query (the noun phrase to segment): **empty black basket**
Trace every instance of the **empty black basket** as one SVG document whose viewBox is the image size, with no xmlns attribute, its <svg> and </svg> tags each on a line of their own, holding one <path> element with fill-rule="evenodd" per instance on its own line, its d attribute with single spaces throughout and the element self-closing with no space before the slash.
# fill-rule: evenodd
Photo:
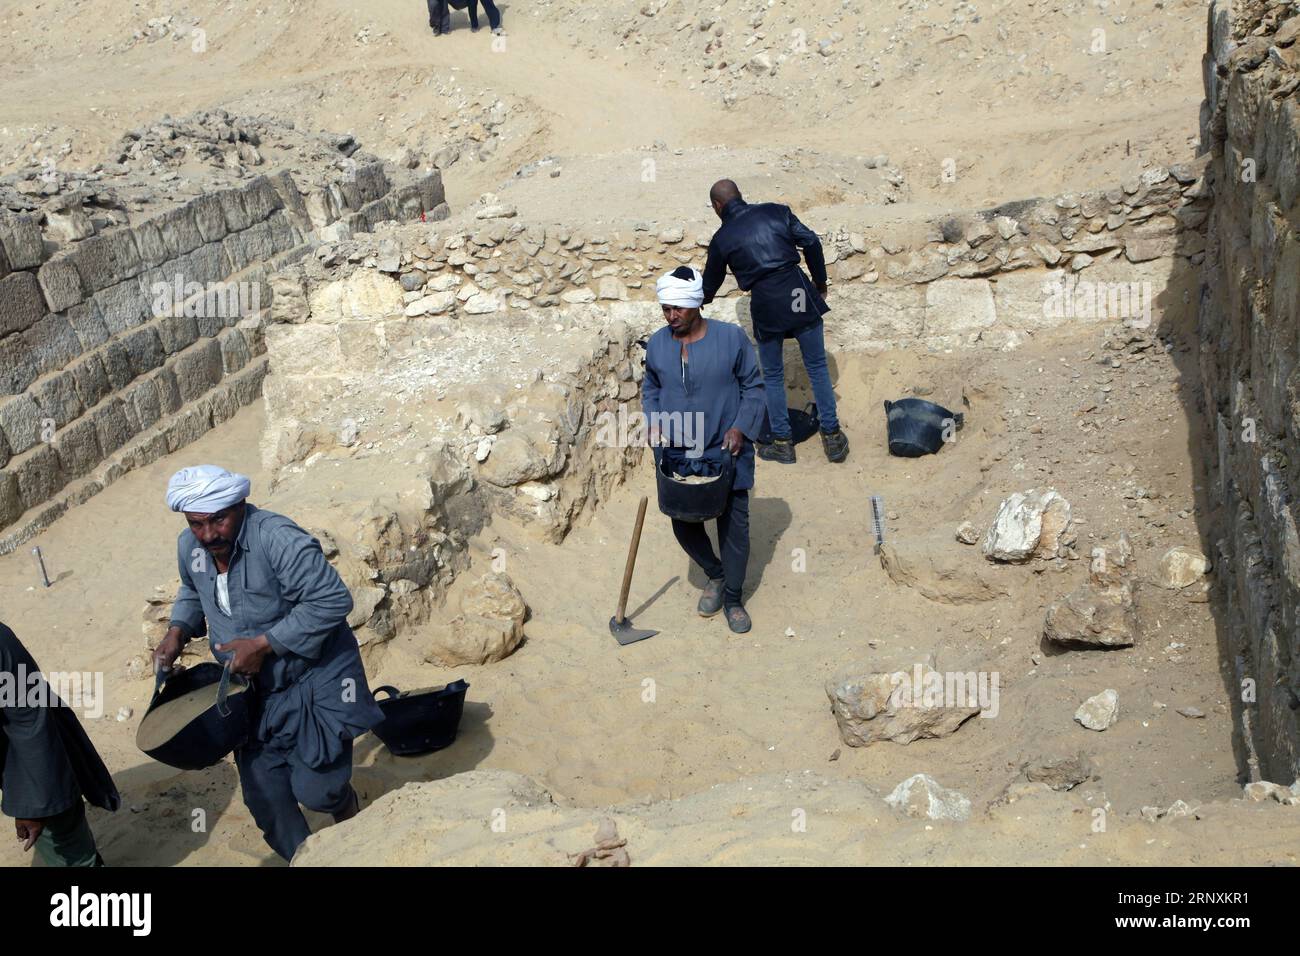
<svg viewBox="0 0 1300 956">
<path fill-rule="evenodd" d="M 403 756 L 424 754 L 445 748 L 455 741 L 469 684 L 463 680 L 457 680 L 441 688 L 403 692 L 387 685 L 377 688 L 374 693 L 385 692 L 390 695 L 386 700 L 375 699 L 386 718 L 372 730 L 393 754 Z"/>
<path fill-rule="evenodd" d="M 892 455 L 903 457 L 918 457 L 936 452 L 943 446 L 945 434 L 951 434 L 963 426 L 963 416 L 934 403 L 916 398 L 907 398 L 894 402 L 886 401 L 884 405 L 887 415 L 888 447 Z"/>
</svg>

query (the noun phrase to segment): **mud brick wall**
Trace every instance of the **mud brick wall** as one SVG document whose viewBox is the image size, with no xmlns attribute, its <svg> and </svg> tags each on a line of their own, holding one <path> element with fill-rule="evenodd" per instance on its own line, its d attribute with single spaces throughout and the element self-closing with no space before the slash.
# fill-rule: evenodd
<svg viewBox="0 0 1300 956">
<path fill-rule="evenodd" d="M 0 553 L 11 551 L 72 506 L 89 498 L 127 471 L 182 448 L 258 397 L 267 369 L 261 316 L 272 300 L 266 277 L 310 252 L 321 229 L 340 223 L 358 233 L 381 221 L 447 215 L 439 172 L 395 188 L 379 162 L 359 166 L 354 176 L 303 196 L 287 170 L 204 195 L 128 226 L 112 228 L 60 248 L 45 239 L 37 218 L 21 215 L 0 217 Z M 192 295 L 179 316 L 157 306 L 156 283 L 174 285 L 229 283 L 230 297 L 198 303 Z"/>
<path fill-rule="evenodd" d="M 1213 536 L 1223 600 L 1221 615 L 1235 685 L 1248 682 L 1236 702 L 1251 775 L 1283 784 L 1294 780 L 1300 767 L 1300 618 L 1300 535 L 1296 529 L 1300 491 L 1300 179 L 1300 71 L 1300 11 L 1292 4 L 1216 0 L 1209 10 L 1209 44 L 1204 58 L 1205 100 L 1202 110 L 1202 144 L 1209 154 L 1213 198 L 1199 312 L 1204 399 L 1215 434 L 1208 436 L 1214 480 L 1206 495 L 1220 506 Z"/>
</svg>

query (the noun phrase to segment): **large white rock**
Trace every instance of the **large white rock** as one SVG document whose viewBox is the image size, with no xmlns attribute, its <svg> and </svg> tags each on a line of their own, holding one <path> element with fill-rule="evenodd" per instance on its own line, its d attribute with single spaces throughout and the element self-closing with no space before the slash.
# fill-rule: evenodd
<svg viewBox="0 0 1300 956">
<path fill-rule="evenodd" d="M 1118 719 L 1118 693 L 1112 689 L 1107 689 L 1083 702 L 1074 715 L 1074 719 L 1083 726 L 1091 730 L 1103 731 L 1110 727 Z"/>
<path fill-rule="evenodd" d="M 1002 502 L 994 521 L 985 534 L 982 546 L 983 554 L 991 560 L 1007 562 L 1023 562 L 1034 556 L 1049 558 L 1057 555 L 1062 537 L 1070 522 L 1071 510 L 1070 503 L 1053 488 L 1014 493 Z"/>
<path fill-rule="evenodd" d="M 459 615 L 446 625 L 433 628 L 434 637 L 425 658 L 442 666 L 489 663 L 501 660 L 514 651 L 523 637 L 523 626 L 527 613 L 527 604 L 507 574 L 489 572 L 462 591 Z"/>
<path fill-rule="evenodd" d="M 971 810 L 971 802 L 966 796 L 958 791 L 942 787 L 935 779 L 926 774 L 916 774 L 902 782 L 884 799 L 887 804 L 914 818 L 960 822 L 968 820 Z"/>
<path fill-rule="evenodd" d="M 825 686 L 843 743 L 854 748 L 885 740 L 905 744 L 922 737 L 941 737 L 954 733 L 962 723 L 980 712 L 978 704 L 977 688 L 963 684 L 963 701 L 946 700 L 943 695 L 931 693 L 931 700 L 926 697 L 927 690 L 944 687 L 946 679 L 926 662 L 902 670 L 842 676 L 831 680 Z M 968 700 L 972 693 L 977 697 L 975 702 Z"/>
<path fill-rule="evenodd" d="M 361 269 L 345 279 L 330 283 L 316 290 L 310 297 L 311 321 L 316 322 L 333 322 L 364 321 L 402 315 L 405 310 L 404 292 L 398 280 L 373 270 Z"/>
<path fill-rule="evenodd" d="M 1208 573 L 1211 567 L 1209 559 L 1202 552 L 1183 546 L 1176 546 L 1169 549 L 1160 560 L 1158 571 L 1158 582 L 1160 586 L 1169 589 L 1183 589 L 1194 583 Z"/>
</svg>

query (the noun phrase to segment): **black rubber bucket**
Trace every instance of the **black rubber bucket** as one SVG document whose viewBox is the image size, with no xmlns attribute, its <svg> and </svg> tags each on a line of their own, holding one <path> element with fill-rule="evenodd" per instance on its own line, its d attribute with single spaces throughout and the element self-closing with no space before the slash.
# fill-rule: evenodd
<svg viewBox="0 0 1300 956">
<path fill-rule="evenodd" d="M 937 404 L 917 398 L 906 398 L 895 402 L 886 401 L 884 405 L 887 416 L 888 448 L 892 455 L 912 458 L 935 453 L 943 446 L 945 433 L 950 434 L 963 427 L 964 416 L 960 413 L 954 413 Z"/>
<path fill-rule="evenodd" d="M 384 715 L 384 720 L 372 730 L 389 751 L 398 756 L 412 756 L 436 751 L 450 746 L 456 739 L 469 684 L 463 680 L 457 680 L 441 688 L 403 692 L 387 685 L 377 688 L 374 693 L 386 692 L 390 697 L 376 701 Z"/>
<path fill-rule="evenodd" d="M 686 483 L 674 480 L 671 476 L 671 465 L 668 454 L 662 455 L 656 469 L 658 500 L 660 511 L 671 518 L 691 522 L 700 522 L 716 519 L 725 509 L 734 478 L 734 456 L 724 452 L 721 457 L 720 473 L 704 482 L 696 483 Z"/>
<path fill-rule="evenodd" d="M 163 678 L 159 676 L 153 697 L 137 731 L 137 747 L 155 760 L 181 770 L 199 770 L 215 765 L 244 743 L 251 734 L 254 699 L 245 678 L 230 673 L 228 667 L 214 662 L 205 662 Z M 179 729 L 160 740 L 155 740 L 154 726 L 161 718 L 163 709 L 193 695 L 199 698 L 194 707 L 210 699 L 210 703 Z"/>
<path fill-rule="evenodd" d="M 817 434 L 820 429 L 818 409 L 815 403 L 810 402 L 802 409 L 788 408 L 788 417 L 790 424 L 792 442 L 797 445 Z M 757 441 L 760 444 L 771 444 L 773 437 L 770 422 L 765 415 L 764 423 Z"/>
</svg>

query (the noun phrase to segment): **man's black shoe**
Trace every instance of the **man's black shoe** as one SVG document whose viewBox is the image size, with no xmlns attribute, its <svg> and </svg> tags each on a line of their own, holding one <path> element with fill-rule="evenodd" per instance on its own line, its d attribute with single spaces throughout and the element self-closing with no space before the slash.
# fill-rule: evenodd
<svg viewBox="0 0 1300 956">
<path fill-rule="evenodd" d="M 785 464 L 793 464 L 796 460 L 795 446 L 791 440 L 785 439 L 775 439 L 771 444 L 758 444 L 757 449 L 757 454 L 760 459 Z"/>
<path fill-rule="evenodd" d="M 829 461 L 833 463 L 843 462 L 847 457 L 849 450 L 849 442 L 842 430 L 837 428 L 834 432 L 822 432 L 821 437 L 825 453 Z"/>
</svg>

